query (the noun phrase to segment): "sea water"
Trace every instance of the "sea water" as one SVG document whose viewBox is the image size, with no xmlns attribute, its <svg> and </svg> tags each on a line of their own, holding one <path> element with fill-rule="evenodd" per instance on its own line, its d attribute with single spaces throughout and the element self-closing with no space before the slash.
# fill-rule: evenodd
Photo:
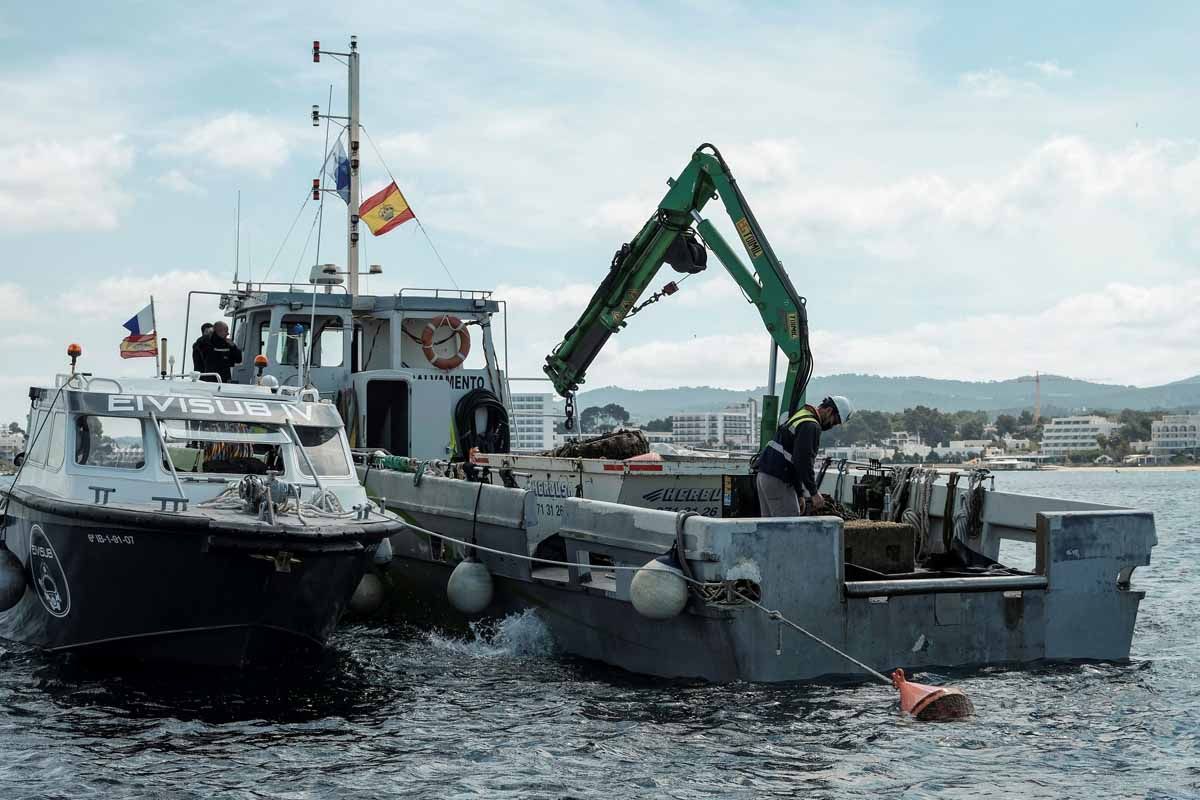
<svg viewBox="0 0 1200 800">
<path fill-rule="evenodd" d="M 1134 572 L 1134 588 L 1145 591 L 1130 663 L 920 675 L 929 682 L 952 681 L 972 696 L 978 716 L 962 723 L 918 723 L 897 714 L 894 692 L 884 686 L 712 685 L 640 677 L 558 654 L 536 614 L 527 613 L 475 628 L 471 636 L 451 636 L 386 625 L 350 626 L 336 634 L 329 658 L 316 665 L 238 676 L 156 670 L 101 672 L 11 646 L 0 653 L 0 798 L 400 798 L 852 797 L 959 798 L 1200 798 L 1200 584 L 1195 566 L 1200 558 L 1200 473 L 1121 471 L 1001 473 L 996 488 L 1147 508 L 1156 513 L 1159 541 L 1150 566 Z"/>
</svg>

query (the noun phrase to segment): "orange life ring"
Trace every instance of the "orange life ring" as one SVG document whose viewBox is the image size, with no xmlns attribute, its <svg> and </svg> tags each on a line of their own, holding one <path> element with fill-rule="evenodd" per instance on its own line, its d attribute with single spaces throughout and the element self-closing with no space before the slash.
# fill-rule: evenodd
<svg viewBox="0 0 1200 800">
<path fill-rule="evenodd" d="M 471 341 L 469 332 L 459 318 L 447 314 L 439 318 L 431 320 L 424 329 L 421 338 L 423 354 L 433 367 L 443 370 L 450 370 L 459 367 L 466 359 L 470 351 Z M 456 335 L 458 343 L 458 351 L 454 356 L 443 358 L 437 358 L 434 349 L 434 337 L 438 328 L 447 326 Z"/>
</svg>

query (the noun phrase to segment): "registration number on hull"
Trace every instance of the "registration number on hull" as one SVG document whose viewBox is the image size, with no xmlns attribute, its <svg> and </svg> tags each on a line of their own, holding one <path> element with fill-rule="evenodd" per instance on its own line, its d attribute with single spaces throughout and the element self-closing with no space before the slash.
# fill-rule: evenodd
<svg viewBox="0 0 1200 800">
<path fill-rule="evenodd" d="M 88 542 L 104 544 L 122 544 L 131 545 L 135 543 L 135 538 L 131 535 L 105 534 L 88 534 Z"/>
</svg>

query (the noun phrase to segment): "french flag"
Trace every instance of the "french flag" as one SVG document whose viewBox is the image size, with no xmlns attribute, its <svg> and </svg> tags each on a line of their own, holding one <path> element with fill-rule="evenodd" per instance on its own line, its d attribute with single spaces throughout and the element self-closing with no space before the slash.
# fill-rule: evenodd
<svg viewBox="0 0 1200 800">
<path fill-rule="evenodd" d="M 134 336 L 152 333 L 155 331 L 155 323 L 153 309 L 153 304 L 151 303 L 122 325 Z"/>
</svg>

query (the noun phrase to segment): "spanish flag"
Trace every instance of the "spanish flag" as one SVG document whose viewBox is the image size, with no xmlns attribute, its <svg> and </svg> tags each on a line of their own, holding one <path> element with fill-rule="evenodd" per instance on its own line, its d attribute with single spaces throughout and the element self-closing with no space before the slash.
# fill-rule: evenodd
<svg viewBox="0 0 1200 800">
<path fill-rule="evenodd" d="M 152 332 L 148 334 L 135 334 L 125 337 L 120 344 L 120 355 L 122 359 L 145 357 L 154 357 L 158 355 L 156 333 Z"/>
<path fill-rule="evenodd" d="M 414 214 L 394 181 L 387 186 L 361 203 L 359 210 L 360 220 L 366 223 L 373 235 L 378 236 L 388 232 L 403 223 L 414 218 Z"/>
</svg>

